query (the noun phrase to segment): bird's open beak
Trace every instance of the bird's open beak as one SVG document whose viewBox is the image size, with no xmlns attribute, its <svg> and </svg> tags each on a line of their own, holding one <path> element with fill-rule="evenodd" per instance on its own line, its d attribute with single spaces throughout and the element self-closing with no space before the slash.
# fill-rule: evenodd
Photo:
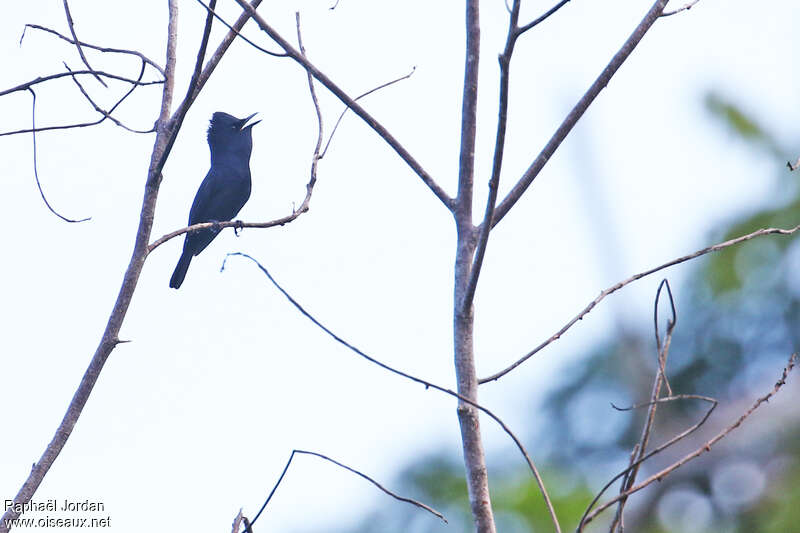
<svg viewBox="0 0 800 533">
<path fill-rule="evenodd" d="M 240 129 L 243 130 L 250 128 L 262 121 L 258 120 L 249 124 L 246 123 L 258 113 L 254 113 L 240 121 Z"/>
</svg>

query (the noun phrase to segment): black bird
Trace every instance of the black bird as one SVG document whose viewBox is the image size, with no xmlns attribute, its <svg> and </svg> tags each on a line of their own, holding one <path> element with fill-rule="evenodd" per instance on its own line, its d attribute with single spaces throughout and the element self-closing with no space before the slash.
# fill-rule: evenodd
<svg viewBox="0 0 800 533">
<path fill-rule="evenodd" d="M 256 113 L 240 120 L 224 112 L 214 112 L 210 123 L 207 136 L 211 154 L 211 167 L 197 192 L 190 210 L 188 225 L 206 222 L 216 222 L 229 221 L 235 217 L 250 197 L 251 190 L 251 178 L 249 164 L 252 148 L 252 127 L 261 121 L 246 124 Z M 205 249 L 219 232 L 220 228 L 209 228 L 186 234 L 182 253 L 170 281 L 170 287 L 177 289 L 181 286 L 193 256 L 197 255 Z"/>
</svg>

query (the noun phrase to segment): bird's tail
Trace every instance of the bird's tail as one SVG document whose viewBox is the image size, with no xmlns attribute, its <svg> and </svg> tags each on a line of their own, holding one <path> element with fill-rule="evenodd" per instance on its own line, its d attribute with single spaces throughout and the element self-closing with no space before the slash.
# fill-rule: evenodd
<svg viewBox="0 0 800 533">
<path fill-rule="evenodd" d="M 190 250 L 184 249 L 170 280 L 169 286 L 177 290 L 183 282 L 193 256 Z"/>
</svg>

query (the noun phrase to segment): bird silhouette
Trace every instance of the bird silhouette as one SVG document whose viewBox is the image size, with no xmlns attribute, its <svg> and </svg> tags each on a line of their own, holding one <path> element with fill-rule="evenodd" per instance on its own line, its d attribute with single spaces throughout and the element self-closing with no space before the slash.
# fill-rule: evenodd
<svg viewBox="0 0 800 533">
<path fill-rule="evenodd" d="M 249 164 L 252 148 L 252 127 L 261 121 L 246 124 L 256 113 L 243 119 L 239 119 L 223 112 L 215 112 L 210 122 L 207 137 L 211 155 L 211 167 L 196 194 L 190 210 L 188 225 L 206 222 L 218 222 L 229 221 L 235 217 L 250 197 L 251 189 L 251 178 Z M 178 289 L 183 282 L 192 258 L 202 252 L 221 230 L 213 227 L 192 232 L 186 234 L 182 253 L 170 280 L 169 287 Z"/>
</svg>

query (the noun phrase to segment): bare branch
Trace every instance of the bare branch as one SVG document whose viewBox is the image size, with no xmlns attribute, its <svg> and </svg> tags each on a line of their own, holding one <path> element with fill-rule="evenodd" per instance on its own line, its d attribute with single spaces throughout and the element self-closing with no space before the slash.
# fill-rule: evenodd
<svg viewBox="0 0 800 533">
<path fill-rule="evenodd" d="M 146 63 L 154 68 L 164 77 L 165 73 L 162 67 L 138 51 L 98 46 L 81 41 L 76 41 L 67 37 L 56 31 L 46 27 L 35 24 L 26 24 L 20 39 L 20 45 L 24 38 L 27 28 L 37 29 L 54 35 L 72 44 L 80 45 L 81 47 L 93 49 L 105 53 L 113 53 L 133 55 L 139 58 Z M 100 71 L 91 70 L 86 72 L 95 72 L 101 75 L 110 76 Z M 163 80 L 156 82 L 147 82 L 150 83 L 163 83 Z"/>
<path fill-rule="evenodd" d="M 72 18 L 67 0 L 63 0 L 63 3 L 66 15 L 68 26 L 79 55 L 82 61 L 89 71 L 95 72 L 94 70 L 90 65 L 86 57 L 85 56 L 79 40 L 78 39 L 74 27 L 74 23 Z M 106 83 L 95 73 L 94 76 L 100 84 L 107 88 Z"/>
<path fill-rule="evenodd" d="M 508 367 L 490 376 L 479 380 L 480 384 L 497 380 L 516 368 L 534 355 L 559 338 L 576 323 L 581 320 L 602 300 L 625 286 L 642 278 L 664 269 L 693 259 L 700 256 L 727 248 L 755 238 L 767 235 L 791 235 L 800 230 L 800 225 L 789 229 L 773 228 L 764 228 L 742 236 L 707 247 L 632 276 L 611 286 L 604 290 L 577 315 L 570 320 L 560 329 L 549 338 Z"/>
<path fill-rule="evenodd" d="M 209 40 L 214 16 L 213 11 L 216 6 L 216 0 L 210 0 L 203 33 L 196 57 L 195 65 L 192 76 L 188 85 L 186 100 L 192 99 L 196 91 L 196 84 L 201 74 Z"/>
<path fill-rule="evenodd" d="M 409 73 L 405 75 L 382 84 L 361 94 L 352 100 L 357 101 L 377 91 L 411 77 L 414 73 L 416 69 L 416 65 Z M 330 145 L 334 135 L 338 128 L 338 127 L 346 113 L 351 107 L 346 107 L 341 113 L 334 126 L 322 152 L 320 158 L 324 157 Z"/>
<path fill-rule="evenodd" d="M 228 253 L 220 270 L 224 270 L 228 258 L 232 256 L 239 256 L 251 260 L 278 290 L 299 312 L 336 341 L 363 358 L 389 372 L 422 385 L 427 389 L 431 388 L 455 398 L 481 411 L 494 420 L 513 441 L 525 459 L 542 493 L 547 506 L 552 509 L 552 503 L 537 468 L 520 440 L 500 418 L 487 408 L 452 390 L 394 368 L 378 360 L 362 351 L 329 329 L 313 316 L 282 287 L 259 261 L 247 254 L 240 252 Z"/>
<path fill-rule="evenodd" d="M 379 489 L 396 500 L 414 505 L 432 514 L 437 517 L 445 523 L 448 523 L 446 519 L 441 513 L 430 507 L 416 500 L 401 496 L 387 489 L 372 478 L 360 471 L 337 461 L 325 455 L 316 452 L 297 449 L 293 449 L 289 458 L 279 478 L 267 497 L 263 505 L 250 524 L 254 525 L 267 506 L 274 494 L 284 478 L 296 454 L 303 454 L 318 457 L 357 475 L 371 483 Z M 245 533 L 252 533 L 252 529 L 249 527 L 245 529 Z"/>
<path fill-rule="evenodd" d="M 480 227 L 476 249 L 470 270 L 463 300 L 458 304 L 463 313 L 472 305 L 488 243 L 489 234 L 491 230 L 491 223 L 496 205 L 501 170 L 503 161 L 509 97 L 510 64 L 517 38 L 519 34 L 517 27 L 521 0 L 514 0 L 509 16 L 509 23 L 504 51 L 499 57 L 500 71 L 500 84 L 498 110 L 498 119 L 492 171 L 488 186 L 489 190 L 483 221 Z"/>
<path fill-rule="evenodd" d="M 517 29 L 517 34 L 520 35 L 526 32 L 532 28 L 543 22 L 548 18 L 555 13 L 571 0 L 562 0 L 549 10 L 539 17 L 531 22 Z"/>
<path fill-rule="evenodd" d="M 155 164 L 166 148 L 168 137 L 174 136 L 174 131 L 166 127 L 174 86 L 178 13 L 176 0 L 168 0 L 169 19 L 167 33 L 166 72 L 162 95 L 162 102 L 155 144 L 152 154 L 132 257 L 125 274 L 124 279 L 101 340 L 54 436 L 12 501 L 16 504 L 24 504 L 30 500 L 68 440 L 97 381 L 107 359 L 119 342 L 118 335 L 131 300 L 147 254 L 147 245 L 153 221 L 156 200 L 161 179 L 160 173 L 154 174 Z M 0 533 L 8 533 L 10 521 L 18 517 L 17 506 L 8 507 L 0 521 Z"/>
<path fill-rule="evenodd" d="M 57 212 L 51 205 L 44 194 L 38 174 L 36 128 L 35 121 L 36 99 L 36 94 L 33 89 L 29 87 L 28 89 L 32 96 L 32 113 L 31 117 L 32 123 L 33 159 L 33 167 L 36 184 L 42 199 L 48 209 L 55 215 L 65 221 L 71 223 L 78 223 L 90 220 L 92 217 L 88 217 L 80 219 L 71 219 L 64 216 Z"/>
<path fill-rule="evenodd" d="M 578 528 L 578 532 L 598 515 L 621 499 L 642 489 L 656 481 L 660 481 L 675 470 L 688 462 L 711 450 L 714 445 L 740 426 L 751 414 L 774 395 L 785 385 L 788 375 L 796 365 L 798 356 L 795 352 L 790 357 L 787 365 L 783 370 L 781 377 L 776 383 L 771 391 L 764 396 L 757 399 L 751 407 L 733 423 L 697 449 L 636 485 L 600 506 L 589 514 L 584 516 Z"/>
<path fill-rule="evenodd" d="M 491 226 L 496 226 L 521 197 L 541 171 L 557 149 L 595 99 L 636 47 L 664 10 L 668 0 L 656 0 L 648 12 L 627 40 L 587 91 L 570 112 L 553 135 L 522 176 L 497 207 Z"/>
<path fill-rule="evenodd" d="M 457 389 L 460 397 L 467 398 L 471 402 L 459 402 L 457 408 L 470 507 L 476 532 L 494 533 L 496 528 L 491 501 L 487 468 L 481 433 L 479 411 L 471 404 L 477 401 L 478 388 L 473 339 L 474 329 L 474 316 L 472 302 L 466 298 L 475 250 L 475 229 L 473 225 L 472 212 L 474 197 L 474 175 L 479 61 L 480 55 L 480 24 L 478 0 L 466 0 L 465 30 L 466 38 L 462 100 L 457 194 L 452 212 L 455 220 L 457 237 L 454 274 L 453 327 L 453 347 Z"/>
<path fill-rule="evenodd" d="M 132 133 L 149 133 L 155 130 L 152 127 L 147 130 L 139 130 L 128 127 L 116 118 L 112 116 L 113 111 L 136 89 L 138 85 L 134 84 L 115 104 L 109 111 L 105 111 L 96 104 L 75 76 L 73 74 L 72 78 L 85 98 L 102 117 L 97 123 L 98 124 L 108 119 L 118 126 Z M 140 72 L 139 79 L 143 76 L 146 64 L 142 63 L 142 67 Z M 64 63 L 65 66 L 70 73 L 72 72 L 68 65 Z"/>
<path fill-rule="evenodd" d="M 269 55 L 276 57 L 287 57 L 288 54 L 271 51 L 258 45 L 240 33 L 240 27 L 238 30 L 229 24 L 220 16 L 214 11 L 215 1 L 210 3 L 210 5 L 206 5 L 202 0 L 197 0 L 208 12 L 211 15 L 217 19 L 239 38 L 258 50 Z"/>
<path fill-rule="evenodd" d="M 662 13 L 661 17 L 665 17 L 673 15 L 690 9 L 701 0 L 692 0 L 683 6 L 670 11 L 666 11 Z"/>
<path fill-rule="evenodd" d="M 245 10 L 245 14 L 252 16 L 262 30 L 266 33 L 285 51 L 288 56 L 301 65 L 338 98 L 349 107 L 377 133 L 382 137 L 420 178 L 445 206 L 452 211 L 454 202 L 413 157 L 391 134 L 388 130 L 329 78 L 309 61 L 274 29 L 249 5 L 243 0 L 235 0 Z"/>
<path fill-rule="evenodd" d="M 641 435 L 632 452 L 632 462 L 623 477 L 619 492 L 623 493 L 631 487 L 634 483 L 647 448 L 655 420 L 655 416 L 662 385 L 665 385 L 668 391 L 668 396 L 672 396 L 672 391 L 667 379 L 665 368 L 677 316 L 669 282 L 665 279 L 659 284 L 656 294 L 654 304 L 654 324 L 656 337 L 658 370 L 656 371 L 649 404 L 649 409 Z M 672 318 L 668 323 L 665 342 L 662 348 L 658 330 L 658 307 L 661 291 L 666 286 L 672 311 Z M 628 498 L 622 498 L 619 502 L 618 508 L 610 529 L 610 533 L 614 533 L 618 524 L 620 533 L 622 533 L 624 508 Z"/>
<path fill-rule="evenodd" d="M 96 71 L 74 70 L 76 71 L 63 72 L 36 78 L 36 79 L 26 82 L 6 90 L 0 91 L 0 96 L 4 96 L 16 92 L 24 91 L 35 85 L 55 79 L 89 74 L 97 74 L 112 79 L 122 81 L 139 86 L 163 84 L 163 80 L 143 82 L 101 71 Z"/>
</svg>

